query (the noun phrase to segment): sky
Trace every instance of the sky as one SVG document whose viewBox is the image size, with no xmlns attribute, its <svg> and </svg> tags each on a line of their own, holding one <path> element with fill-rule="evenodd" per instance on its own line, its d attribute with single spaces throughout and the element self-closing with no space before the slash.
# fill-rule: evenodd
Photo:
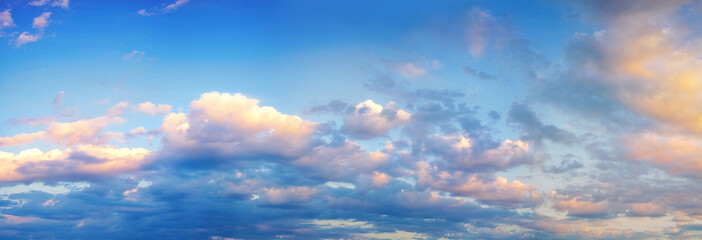
<svg viewBox="0 0 702 240">
<path fill-rule="evenodd" d="M 690 0 L 383 1 L 123 0 L 0 0 L 0 239 L 586 239 L 702 239 L 702 16 L 702 2 Z"/>
</svg>

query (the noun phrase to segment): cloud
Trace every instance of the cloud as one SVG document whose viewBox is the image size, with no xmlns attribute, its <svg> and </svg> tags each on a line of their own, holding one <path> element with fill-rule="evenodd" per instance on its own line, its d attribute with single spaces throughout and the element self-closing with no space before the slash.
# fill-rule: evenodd
<svg viewBox="0 0 702 240">
<path fill-rule="evenodd" d="M 555 190 L 551 192 L 551 196 L 553 203 L 553 208 L 560 211 L 564 211 L 568 213 L 568 215 L 580 217 L 600 217 L 608 214 L 609 212 L 610 203 L 606 200 L 600 201 L 592 201 L 583 199 L 578 196 L 572 196 L 560 194 Z"/>
<path fill-rule="evenodd" d="M 265 201 L 269 204 L 284 204 L 304 202 L 309 201 L 313 195 L 317 194 L 317 190 L 306 186 L 300 187 L 274 188 L 265 188 L 263 201 Z"/>
<path fill-rule="evenodd" d="M 2 162 L 0 169 L 0 182 L 13 182 L 40 179 L 73 180 L 88 177 L 96 177 L 109 175 L 113 175 L 130 171 L 136 170 L 147 162 L 149 151 L 142 148 L 117 148 L 109 146 L 104 147 L 87 145 L 83 145 L 63 150 L 56 149 L 46 152 L 36 149 L 25 150 L 17 154 L 4 152 L 0 152 L 0 162 Z"/>
<path fill-rule="evenodd" d="M 122 114 L 127 107 L 129 106 L 129 102 L 125 101 L 122 101 L 107 110 L 105 114 L 108 117 L 116 117 Z"/>
<path fill-rule="evenodd" d="M 147 53 L 135 50 L 123 56 L 122 59 L 126 61 L 126 60 L 135 59 L 138 61 L 141 61 L 145 55 Z"/>
<path fill-rule="evenodd" d="M 40 132 L 30 133 L 29 134 L 25 133 L 20 134 L 10 137 L 0 137 L 0 147 L 10 146 L 23 145 L 45 137 L 45 133 L 41 131 Z"/>
<path fill-rule="evenodd" d="M 137 107 L 133 108 L 137 111 L 150 115 L 164 114 L 168 114 L 172 111 L 172 106 L 165 104 L 160 104 L 156 105 L 150 102 L 143 102 L 145 103 L 140 103 Z"/>
<path fill-rule="evenodd" d="M 56 95 L 53 101 L 55 109 L 58 109 L 56 110 L 63 108 L 63 104 L 62 106 L 64 95 L 65 95 L 65 91 L 61 91 L 60 93 Z"/>
<path fill-rule="evenodd" d="M 326 180 L 339 180 L 348 179 L 356 176 L 361 173 L 373 173 L 378 167 L 388 163 L 389 156 L 385 153 L 380 151 L 371 152 L 369 153 L 355 143 L 348 141 L 342 145 L 337 147 L 331 146 L 320 146 L 303 156 L 293 161 L 292 164 L 307 169 L 309 176 Z"/>
<path fill-rule="evenodd" d="M 518 181 L 510 181 L 501 177 L 496 177 L 492 179 L 481 177 L 474 174 L 468 174 L 458 171 L 443 171 L 431 166 L 425 162 L 419 162 L 417 165 L 418 184 L 422 186 L 428 186 L 439 190 L 446 191 L 458 196 L 466 196 L 488 204 L 512 207 L 522 207 L 526 206 L 531 207 L 541 204 L 542 200 L 541 196 L 536 191 L 536 187 L 532 186 L 526 185 Z"/>
<path fill-rule="evenodd" d="M 19 36 L 15 42 L 15 46 L 18 47 L 27 43 L 35 42 L 39 40 L 40 39 L 42 35 L 40 34 L 34 35 L 27 32 L 22 32 Z"/>
<path fill-rule="evenodd" d="M 4 28 L 11 27 L 15 26 L 11 14 L 11 9 L 7 9 L 1 12 L 0 13 L 0 30 L 2 30 Z M 1 32 L 0 35 L 1 36 L 2 36 Z"/>
<path fill-rule="evenodd" d="M 563 173 L 577 169 L 583 168 L 584 166 L 581 162 L 576 159 L 578 159 L 576 155 L 570 154 L 568 154 L 564 156 L 559 165 L 544 167 L 541 169 L 545 172 L 558 174 Z"/>
<path fill-rule="evenodd" d="M 95 118 L 70 122 L 61 122 L 51 123 L 45 131 L 46 136 L 53 142 L 60 145 L 69 146 L 85 144 L 90 144 L 99 145 L 104 144 L 111 139 L 120 138 L 122 134 L 113 132 L 102 133 L 102 131 L 107 125 L 114 124 L 122 124 L 124 119 L 117 117 L 111 118 L 113 117 L 100 116 Z"/>
<path fill-rule="evenodd" d="M 492 75 L 482 71 L 477 70 L 469 66 L 464 66 L 463 68 L 463 72 L 464 72 L 471 76 L 484 80 L 493 80 L 497 78 L 496 76 Z"/>
<path fill-rule="evenodd" d="M 420 77 L 426 74 L 427 70 L 421 67 L 414 65 L 414 63 L 408 62 L 406 63 L 389 63 L 388 66 L 391 69 L 401 75 L 410 78 L 415 78 Z"/>
<path fill-rule="evenodd" d="M 440 159 L 440 163 L 457 169 L 472 170 L 502 170 L 521 165 L 527 165 L 534 162 L 534 158 L 529 152 L 529 145 L 521 140 L 513 140 L 507 139 L 495 147 L 487 148 L 483 148 L 479 145 L 474 145 L 475 140 L 464 136 L 439 136 L 437 135 L 432 138 L 428 139 L 425 146 L 427 152 L 436 156 Z"/>
<path fill-rule="evenodd" d="M 702 179 L 702 175 L 700 171 L 702 167 L 698 163 L 701 156 L 702 158 L 702 146 L 700 146 L 701 141 L 695 138 L 680 136 L 670 136 L 660 135 L 653 133 L 643 133 L 639 134 L 633 134 L 622 137 L 622 158 L 630 161 L 641 160 L 646 161 L 664 170 L 670 174 Z"/>
<path fill-rule="evenodd" d="M 395 102 L 390 102 L 384 107 L 370 100 L 363 101 L 365 102 L 360 103 L 349 113 L 344 116 L 344 122 L 341 127 L 341 131 L 346 134 L 355 138 L 364 139 L 369 139 L 385 135 L 391 129 L 407 123 L 410 121 L 411 115 L 403 110 L 396 107 Z"/>
<path fill-rule="evenodd" d="M 291 157 L 298 156 L 313 147 L 312 135 L 317 129 L 319 124 L 307 121 L 295 116 L 283 114 L 271 107 L 259 106 L 259 100 L 253 99 L 237 93 L 233 95 L 226 93 L 212 92 L 203 94 L 199 99 L 191 102 L 189 114 L 173 113 L 167 115 L 161 128 L 164 134 L 163 140 L 165 147 L 190 151 L 200 150 L 223 155 L 241 157 L 260 154 L 269 154 L 281 157 Z"/>
<path fill-rule="evenodd" d="M 38 41 L 39 39 L 43 37 L 44 31 L 50 22 L 49 17 L 51 16 L 51 12 L 44 12 L 39 16 L 33 19 L 33 28 L 38 29 L 36 33 L 32 34 L 26 31 L 21 33 L 15 41 L 15 47 L 19 47 L 25 44 Z"/>
<path fill-rule="evenodd" d="M 149 11 L 145 9 L 141 9 L 137 11 L 137 14 L 144 16 L 149 16 L 154 15 L 160 13 L 164 13 L 173 11 L 177 9 L 181 6 L 189 2 L 191 0 L 177 0 L 173 3 L 169 4 L 162 8 L 157 10 L 151 9 L 155 11 Z"/>
<path fill-rule="evenodd" d="M 491 36 L 491 32 L 496 23 L 496 19 L 487 12 L 481 9 L 477 8 L 472 8 L 468 13 L 468 22 L 466 34 L 466 37 L 468 45 L 468 49 L 470 53 L 474 57 L 478 57 L 482 55 L 489 43 L 489 39 Z"/>
<path fill-rule="evenodd" d="M 40 15 L 40 16 L 33 19 L 33 28 L 35 28 L 41 30 L 42 30 L 47 27 L 50 22 L 49 17 L 51 16 L 51 12 L 45 12 Z"/>
<path fill-rule="evenodd" d="M 29 2 L 29 5 L 36 6 L 43 6 L 48 4 L 52 6 L 57 7 L 68 8 L 70 0 L 36 0 Z"/>
<path fill-rule="evenodd" d="M 549 140 L 555 143 L 570 144 L 577 142 L 578 138 L 572 133 L 550 124 L 545 124 L 537 117 L 535 112 L 533 112 L 529 106 L 525 104 L 514 102 L 511 106 L 508 115 L 507 121 L 517 126 L 524 134 L 521 138 L 527 140 L 531 140 L 540 145 L 545 140 Z"/>
<path fill-rule="evenodd" d="M 174 10 L 185 4 L 189 2 L 191 0 L 175 0 L 177 1 L 171 4 L 170 4 L 163 8 L 164 11 L 169 11 Z"/>
<path fill-rule="evenodd" d="M 141 9 L 137 11 L 137 14 L 144 16 L 149 16 L 155 14 L 153 13 L 147 12 L 147 10 L 145 9 Z"/>
</svg>

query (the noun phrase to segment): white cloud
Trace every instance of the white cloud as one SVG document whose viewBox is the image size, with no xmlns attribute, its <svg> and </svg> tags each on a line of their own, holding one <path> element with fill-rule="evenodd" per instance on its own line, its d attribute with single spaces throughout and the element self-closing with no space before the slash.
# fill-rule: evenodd
<svg viewBox="0 0 702 240">
<path fill-rule="evenodd" d="M 191 102 L 189 114 L 173 113 L 167 115 L 161 128 L 167 148 L 172 147 L 179 149 L 207 149 L 228 155 L 241 155 L 263 153 L 279 156 L 297 156 L 312 147 L 310 136 L 316 131 L 319 124 L 303 120 L 297 116 L 282 114 L 272 107 L 264 106 L 259 106 L 259 100 L 247 97 L 241 94 L 233 94 L 213 92 L 202 94 L 200 99 Z"/>
<path fill-rule="evenodd" d="M 11 15 L 10 9 L 6 9 L 5 11 L 1 12 L 0 13 L 0 30 L 2 30 L 2 28 L 15 26 Z"/>
<path fill-rule="evenodd" d="M 50 22 L 49 17 L 50 17 L 52 13 L 50 12 L 44 12 L 39 16 L 33 19 L 33 28 L 39 29 L 42 30 L 47 27 Z"/>
<path fill-rule="evenodd" d="M 18 47 L 27 43 L 34 42 L 39 41 L 37 40 L 41 38 L 41 34 L 35 35 L 31 34 L 27 32 L 24 32 L 20 34 L 15 43 L 16 47 Z"/>
<path fill-rule="evenodd" d="M 52 0 L 54 1 L 48 0 L 36 0 L 31 2 L 30 1 L 29 5 L 36 6 L 43 6 L 48 4 L 51 6 L 57 7 L 68 8 L 70 0 Z"/>
<path fill-rule="evenodd" d="M 47 152 L 43 152 L 38 149 L 30 149 L 22 151 L 17 154 L 6 152 L 0 152 L 0 182 L 7 182 L 22 181 L 38 179 L 71 179 L 86 176 L 90 176 L 113 175 L 119 173 L 137 169 L 147 163 L 149 151 L 142 148 L 117 148 L 110 146 L 103 146 L 82 145 L 64 150 L 55 149 Z"/>
<path fill-rule="evenodd" d="M 106 116 L 111 117 L 115 117 L 121 115 L 125 109 L 129 106 L 129 102 L 125 101 L 121 102 L 120 102 L 107 110 L 106 112 Z"/>
<path fill-rule="evenodd" d="M 139 103 L 138 107 L 135 107 L 135 110 L 149 115 L 166 114 L 170 113 L 172 109 L 172 106 L 165 104 L 160 104 L 156 105 L 150 102 Z"/>
<path fill-rule="evenodd" d="M 173 3 L 166 6 L 163 10 L 166 11 L 174 10 L 190 1 L 188 0 L 177 0 L 177 1 Z"/>
<path fill-rule="evenodd" d="M 141 9 L 137 11 L 137 14 L 144 16 L 149 16 L 154 15 L 160 13 L 164 13 L 172 11 L 189 2 L 191 0 L 175 0 L 177 1 L 164 7 L 159 10 L 155 9 L 157 8 L 151 8 L 155 11 L 148 11 L 145 9 Z"/>
</svg>

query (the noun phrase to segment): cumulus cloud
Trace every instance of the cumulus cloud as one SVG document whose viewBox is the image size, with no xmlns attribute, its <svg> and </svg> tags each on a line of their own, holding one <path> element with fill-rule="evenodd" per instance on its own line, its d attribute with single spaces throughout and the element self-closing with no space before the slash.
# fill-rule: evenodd
<svg viewBox="0 0 702 240">
<path fill-rule="evenodd" d="M 388 163 L 389 157 L 386 153 L 379 151 L 369 153 L 355 143 L 348 141 L 342 145 L 337 147 L 329 146 L 318 146 L 314 150 L 294 161 L 293 164 L 304 168 L 308 168 L 310 172 L 308 174 L 313 177 L 316 177 L 328 180 L 340 180 L 347 179 L 362 173 L 371 173 L 380 166 Z"/>
<path fill-rule="evenodd" d="M 113 175 L 137 169 L 146 163 L 149 151 L 142 148 L 117 148 L 109 146 L 101 147 L 102 146 L 83 145 L 63 150 L 56 149 L 46 152 L 36 149 L 25 150 L 17 154 L 5 152 L 0 152 L 0 162 L 2 162 L 0 169 L 0 181 L 5 182 L 13 182 L 39 179 L 72 180 L 87 177 L 93 177 L 107 175 Z"/>
<path fill-rule="evenodd" d="M 470 197 L 489 204 L 513 207 L 526 206 L 536 206 L 542 202 L 542 198 L 536 191 L 536 187 L 532 186 L 526 185 L 518 181 L 510 181 L 501 177 L 497 177 L 490 179 L 473 174 L 469 174 L 459 171 L 450 171 L 440 170 L 435 167 L 431 167 L 427 162 L 418 162 L 417 167 L 418 183 L 424 186 L 428 186 L 440 190 L 450 192 L 458 196 L 463 196 Z"/>
<path fill-rule="evenodd" d="M 439 136 L 437 135 L 426 142 L 427 151 L 439 157 L 441 165 L 442 164 L 460 169 L 487 170 L 497 170 L 508 169 L 516 166 L 529 164 L 534 162 L 534 158 L 529 152 L 529 145 L 521 140 L 513 140 L 507 139 L 494 148 L 483 149 L 479 146 L 474 146 L 474 140 L 465 136 Z"/>
<path fill-rule="evenodd" d="M 307 121 L 295 116 L 283 114 L 271 107 L 259 106 L 259 100 L 249 98 L 241 94 L 233 94 L 213 92 L 201 95 L 200 99 L 191 102 L 189 114 L 173 113 L 167 115 L 161 128 L 165 135 L 163 139 L 166 148 L 212 151 L 217 154 L 242 157 L 260 154 L 269 154 L 281 157 L 292 157 L 297 156 L 313 147 L 311 136 L 317 129 L 319 124 Z"/>
<path fill-rule="evenodd" d="M 369 139 L 385 135 L 391 129 L 407 123 L 410 121 L 411 115 L 403 110 L 396 107 L 395 102 L 390 102 L 384 107 L 370 100 L 367 100 L 355 106 L 354 110 L 344 116 L 344 123 L 341 127 L 342 132 L 353 137 L 361 139 Z"/>
<path fill-rule="evenodd" d="M 170 113 L 172 109 L 172 106 L 165 104 L 160 104 L 156 105 L 150 102 L 143 102 L 145 103 L 140 103 L 137 107 L 133 108 L 137 111 L 150 115 L 165 114 L 163 115 Z"/>
</svg>

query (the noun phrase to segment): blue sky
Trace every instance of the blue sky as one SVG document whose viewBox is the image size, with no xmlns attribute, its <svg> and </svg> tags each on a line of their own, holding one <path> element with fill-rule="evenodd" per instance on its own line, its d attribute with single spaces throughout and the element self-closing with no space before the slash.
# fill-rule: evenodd
<svg viewBox="0 0 702 240">
<path fill-rule="evenodd" d="M 190 0 L 144 1 L 0 0 L 0 141 L 0 239 L 272 239 L 672 239 L 699 238 L 702 190 L 699 159 L 702 152 L 702 110 L 699 106 L 702 76 L 699 23 L 700 1 L 598 1 L 224 1 Z"/>
</svg>

